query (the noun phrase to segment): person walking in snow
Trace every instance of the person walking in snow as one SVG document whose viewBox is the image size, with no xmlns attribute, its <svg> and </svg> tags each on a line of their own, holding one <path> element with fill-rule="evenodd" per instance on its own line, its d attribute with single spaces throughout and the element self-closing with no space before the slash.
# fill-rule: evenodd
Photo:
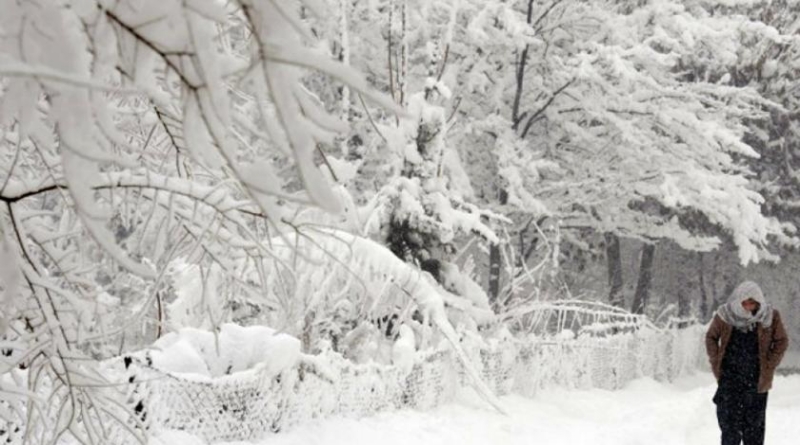
<svg viewBox="0 0 800 445">
<path fill-rule="evenodd" d="M 713 400 L 716 405 L 722 445 L 759 445 L 764 443 L 767 396 L 772 384 L 774 373 L 788 346 L 788 338 L 778 311 L 766 302 L 761 289 L 755 282 L 745 281 L 737 286 L 724 305 L 719 308 L 712 321 L 705 337 L 706 348 L 711 367 L 719 385 Z"/>
</svg>

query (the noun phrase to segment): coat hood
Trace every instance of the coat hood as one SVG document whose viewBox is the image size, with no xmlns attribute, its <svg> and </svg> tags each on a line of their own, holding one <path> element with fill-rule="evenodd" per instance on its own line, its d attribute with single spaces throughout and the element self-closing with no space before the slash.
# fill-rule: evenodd
<svg viewBox="0 0 800 445">
<path fill-rule="evenodd" d="M 717 314 L 727 323 L 743 331 L 748 331 L 754 328 L 757 323 L 761 323 L 765 327 L 770 327 L 772 323 L 773 313 L 773 308 L 766 300 L 759 285 L 752 281 L 744 281 L 737 286 L 729 297 L 726 303 L 718 309 Z M 752 314 L 744 309 L 742 302 L 751 298 L 759 303 L 760 307 L 756 313 Z"/>
</svg>

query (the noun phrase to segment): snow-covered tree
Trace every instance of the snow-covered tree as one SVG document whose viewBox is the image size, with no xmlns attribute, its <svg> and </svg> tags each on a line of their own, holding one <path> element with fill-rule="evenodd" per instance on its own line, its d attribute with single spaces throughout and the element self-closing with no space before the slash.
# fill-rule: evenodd
<svg viewBox="0 0 800 445">
<path fill-rule="evenodd" d="M 476 236 L 488 245 L 500 241 L 492 226 L 505 219 L 471 204 L 473 192 L 460 161 L 459 147 L 451 142 L 452 110 L 458 107 L 446 82 L 442 79 L 454 30 L 458 23 L 459 2 L 386 1 L 370 3 L 342 3 L 340 11 L 347 11 L 346 32 L 340 27 L 329 33 L 336 51 L 347 54 L 348 62 L 364 72 L 410 112 L 407 119 L 375 114 L 353 95 L 342 90 L 343 102 L 351 103 L 349 115 L 358 131 L 358 142 L 341 151 L 361 174 L 348 185 L 356 203 L 362 204 L 355 230 L 381 240 L 399 257 L 430 272 L 444 282 L 458 276 L 457 281 L 471 283 L 468 287 L 481 294 L 478 287 L 451 262 L 458 242 Z"/>
<path fill-rule="evenodd" d="M 726 83 L 723 73 L 736 62 L 735 53 L 743 48 L 737 34 L 749 25 L 738 17 L 695 14 L 680 2 L 661 0 L 632 5 L 628 2 L 520 2 L 501 5 L 487 2 L 473 21 L 466 38 L 482 39 L 481 51 L 496 50 L 473 64 L 465 64 L 476 85 L 481 85 L 479 100 L 491 102 L 516 132 L 501 139 L 507 147 L 524 146 L 522 161 L 503 175 L 526 183 L 522 190 L 536 198 L 527 207 L 539 211 L 542 207 L 563 220 L 568 240 L 575 229 L 587 228 L 608 235 L 610 247 L 618 236 L 641 239 L 651 243 L 666 237 L 691 250 L 707 251 L 718 247 L 721 235 L 732 238 L 744 263 L 775 257 L 765 249 L 770 238 L 786 239 L 782 224 L 761 214 L 762 197 L 752 188 L 750 172 L 740 159 L 759 155 L 742 140 L 748 129 L 742 123 L 745 118 L 759 118 L 770 105 L 755 89 Z M 689 68 L 704 67 L 707 76 L 687 77 Z M 497 44 L 504 41 L 518 44 L 505 46 L 506 60 Z M 515 51 L 517 55 L 515 67 L 509 61 Z M 520 76 L 528 86 L 519 90 Z M 499 186 L 507 193 L 510 185 Z"/>
<path fill-rule="evenodd" d="M 734 15 L 741 17 L 742 24 L 738 29 L 739 49 L 736 54 L 736 60 L 728 69 L 725 78 L 731 85 L 754 87 L 765 99 L 773 103 L 765 109 L 766 115 L 760 119 L 749 118 L 745 121 L 750 131 L 746 140 L 761 156 L 748 163 L 758 178 L 757 190 L 765 197 L 764 212 L 798 227 L 796 210 L 800 204 L 800 183 L 798 179 L 798 169 L 800 158 L 797 147 L 800 140 L 800 120 L 796 111 L 800 105 L 800 94 L 798 89 L 799 69 L 796 62 L 800 53 L 800 40 L 797 36 L 800 3 L 796 1 L 744 2 L 731 4 L 717 1 L 699 2 L 698 8 L 704 13 Z"/>
<path fill-rule="evenodd" d="M 100 399 L 95 375 L 83 358 L 92 342 L 101 339 L 123 347 L 125 332 L 149 314 L 161 327 L 166 266 L 179 254 L 217 274 L 225 274 L 242 289 L 256 290 L 263 282 L 246 282 L 233 275 L 233 258 L 242 257 L 252 262 L 271 254 L 261 239 L 291 231 L 292 208 L 312 204 L 335 212 L 341 205 L 317 165 L 318 144 L 333 143 L 333 135 L 346 129 L 302 83 L 307 70 L 324 73 L 386 110 L 402 113 L 390 98 L 376 94 L 358 72 L 334 61 L 318 47 L 303 15 L 325 16 L 324 8 L 316 1 L 289 3 L 265 1 L 160 0 L 154 1 L 61 0 L 49 2 L 4 2 L 0 26 L 0 231 L 3 264 L 1 325 L 4 351 L 0 373 L 4 376 L 25 368 L 33 378 L 18 380 L 20 394 L 55 393 L 48 404 L 31 397 L 28 410 L 14 412 L 36 443 L 51 443 L 68 431 L 84 443 L 102 443 L 104 429 L 96 425 L 101 417 L 121 415 Z M 111 352 L 108 348 L 91 351 L 103 356 Z M 120 305 L 134 313 L 119 314 Z"/>
</svg>

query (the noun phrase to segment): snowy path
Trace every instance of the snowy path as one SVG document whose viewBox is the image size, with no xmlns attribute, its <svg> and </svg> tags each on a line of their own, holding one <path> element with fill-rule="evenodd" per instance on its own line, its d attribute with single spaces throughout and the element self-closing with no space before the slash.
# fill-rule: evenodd
<svg viewBox="0 0 800 445">
<path fill-rule="evenodd" d="M 710 374 L 699 374 L 668 385 L 644 379 L 636 381 L 621 391 L 555 389 L 541 392 L 534 400 L 512 395 L 503 397 L 502 401 L 511 414 L 507 417 L 496 414 L 473 397 L 463 397 L 459 401 L 428 412 L 402 411 L 383 413 L 364 419 L 330 419 L 266 438 L 258 445 L 331 445 L 348 444 L 393 445 L 498 444 L 575 445 L 580 444 L 603 445 L 694 445 L 719 443 L 714 407 L 711 399 L 715 388 Z M 769 401 L 766 443 L 770 445 L 796 445 L 800 437 L 800 376 L 777 377 Z"/>
</svg>

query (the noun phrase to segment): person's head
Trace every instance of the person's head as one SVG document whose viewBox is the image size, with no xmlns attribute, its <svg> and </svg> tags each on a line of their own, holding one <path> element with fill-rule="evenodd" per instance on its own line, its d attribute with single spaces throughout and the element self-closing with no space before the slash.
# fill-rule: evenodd
<svg viewBox="0 0 800 445">
<path fill-rule="evenodd" d="M 748 312 L 754 315 L 757 313 L 760 307 L 760 303 L 756 299 L 752 298 L 748 298 L 741 302 L 742 307 Z"/>
<path fill-rule="evenodd" d="M 735 288 L 728 301 L 729 304 L 734 312 L 738 313 L 740 317 L 748 318 L 757 314 L 760 308 L 766 303 L 765 298 L 758 284 L 752 281 L 746 281 L 741 283 Z"/>
<path fill-rule="evenodd" d="M 765 327 L 769 327 L 772 322 L 773 308 L 767 301 L 761 289 L 758 284 L 752 281 L 745 281 L 736 286 L 725 304 L 721 305 L 717 313 L 721 317 L 723 321 L 742 331 L 746 332 L 752 330 L 757 323 L 761 323 Z"/>
</svg>

